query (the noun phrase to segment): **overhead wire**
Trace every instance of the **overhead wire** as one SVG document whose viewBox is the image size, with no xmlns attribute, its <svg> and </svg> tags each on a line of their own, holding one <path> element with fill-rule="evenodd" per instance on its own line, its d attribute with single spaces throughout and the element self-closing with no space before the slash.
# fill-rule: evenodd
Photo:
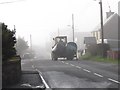
<svg viewBox="0 0 120 90">
<path fill-rule="evenodd" d="M 16 0 L 14 1 L 10 1 L 4 2 L 0 2 L 0 4 L 6 4 L 18 2 L 24 1 L 26 0 Z"/>
</svg>

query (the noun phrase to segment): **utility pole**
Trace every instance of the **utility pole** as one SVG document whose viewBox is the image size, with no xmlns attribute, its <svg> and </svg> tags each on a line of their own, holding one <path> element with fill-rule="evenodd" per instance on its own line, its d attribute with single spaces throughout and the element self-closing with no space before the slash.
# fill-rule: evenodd
<svg viewBox="0 0 120 90">
<path fill-rule="evenodd" d="M 100 3 L 100 10 L 101 22 L 101 34 L 102 44 L 104 44 L 104 38 L 103 25 L 103 15 L 102 4 L 102 0 L 100 0 L 99 5 Z"/>
<path fill-rule="evenodd" d="M 16 28 L 14 24 L 14 30 L 16 33 Z M 15 32 L 15 36 L 16 38 L 16 34 Z"/>
<path fill-rule="evenodd" d="M 30 33 L 30 45 L 32 51 L 32 37 Z"/>
<path fill-rule="evenodd" d="M 102 44 L 102 48 L 101 46 L 102 50 L 102 57 L 104 57 L 104 37 L 103 24 L 103 13 L 102 4 L 102 0 L 100 0 L 99 5 L 100 3 L 100 10 L 101 22 L 101 37 L 102 43 L 101 41 Z"/>
<path fill-rule="evenodd" d="M 14 30 L 16 31 L 15 24 L 14 26 Z"/>
<path fill-rule="evenodd" d="M 59 35 L 59 27 L 58 29 L 58 37 Z"/>
<path fill-rule="evenodd" d="M 16 28 L 14 24 L 14 29 L 13 29 L 15 33 L 16 43 L 16 48 L 17 46 L 17 39 L 16 35 L 17 37 L 16 32 Z"/>
<path fill-rule="evenodd" d="M 74 14 L 72 14 L 72 23 L 73 35 L 73 43 L 74 41 Z"/>
<path fill-rule="evenodd" d="M 103 11 L 102 4 L 102 0 L 99 1 L 100 7 L 100 15 L 101 27 L 101 40 L 102 48 L 101 46 L 102 52 L 102 57 L 104 57 L 104 37 L 103 24 Z M 96 1 L 97 0 L 95 0 L 95 1 Z"/>
</svg>

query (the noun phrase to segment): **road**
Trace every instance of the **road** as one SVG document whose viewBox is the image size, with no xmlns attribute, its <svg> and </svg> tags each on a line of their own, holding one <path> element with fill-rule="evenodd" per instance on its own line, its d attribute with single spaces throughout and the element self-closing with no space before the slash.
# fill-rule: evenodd
<svg viewBox="0 0 120 90">
<path fill-rule="evenodd" d="M 37 60 L 33 59 L 35 60 L 22 60 L 22 70 L 35 70 L 39 71 L 39 73 L 43 76 L 44 80 L 48 86 L 46 87 L 53 88 L 118 88 L 118 87 L 120 84 L 120 82 L 118 80 L 118 65 L 105 63 L 93 62 L 94 61 L 77 60 L 72 60 L 67 61 L 63 59 L 62 61 L 62 59 L 58 61 L 46 60 Z"/>
</svg>

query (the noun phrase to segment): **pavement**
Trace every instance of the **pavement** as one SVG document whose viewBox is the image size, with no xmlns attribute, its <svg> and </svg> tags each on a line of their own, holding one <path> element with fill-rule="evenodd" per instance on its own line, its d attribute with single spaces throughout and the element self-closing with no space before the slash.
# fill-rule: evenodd
<svg viewBox="0 0 120 90">
<path fill-rule="evenodd" d="M 37 89 L 41 90 L 45 90 L 45 86 L 38 72 L 36 71 L 22 71 L 21 80 L 17 83 L 13 85 L 11 85 L 3 89 L 3 90 L 6 89 L 4 90 L 8 89 L 6 90 L 11 89 L 9 90 L 15 89 L 15 90 L 19 89 L 23 90 L 24 89 L 29 89 L 27 90 L 31 89 L 30 90 L 32 89 L 37 90 L 35 89 L 39 90 Z"/>
</svg>

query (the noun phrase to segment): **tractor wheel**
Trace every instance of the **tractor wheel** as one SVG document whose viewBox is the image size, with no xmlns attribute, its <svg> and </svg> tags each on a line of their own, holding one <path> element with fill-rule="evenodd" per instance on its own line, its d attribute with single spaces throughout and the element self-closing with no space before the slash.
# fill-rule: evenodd
<svg viewBox="0 0 120 90">
<path fill-rule="evenodd" d="M 73 60 L 73 57 L 67 57 L 67 60 Z"/>
<path fill-rule="evenodd" d="M 59 59 L 55 58 L 53 59 L 56 61 Z"/>
</svg>

